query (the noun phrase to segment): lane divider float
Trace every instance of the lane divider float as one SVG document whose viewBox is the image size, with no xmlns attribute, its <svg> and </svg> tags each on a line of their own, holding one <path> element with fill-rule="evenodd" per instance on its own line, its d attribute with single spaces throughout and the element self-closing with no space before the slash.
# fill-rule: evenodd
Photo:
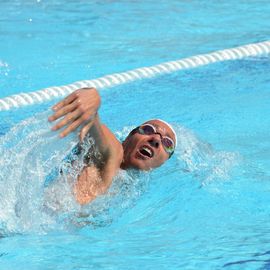
<svg viewBox="0 0 270 270">
<path fill-rule="evenodd" d="M 141 79 L 150 78 L 157 76 L 174 72 L 181 70 L 188 69 L 223 61 L 234 60 L 250 57 L 255 57 L 270 54 L 270 41 L 265 41 L 263 42 L 251 44 L 229 49 L 221 50 L 207 54 L 204 54 L 178 60 L 174 61 L 171 61 L 148 67 L 139 68 L 125 72 L 108 75 L 96 79 L 79 81 L 68 85 L 50 87 L 38 91 L 13 95 L 0 99 L 0 111 L 10 110 L 10 109 L 44 102 L 65 96 L 78 89 L 86 87 L 94 87 L 100 90 L 103 89 L 127 83 Z"/>
</svg>

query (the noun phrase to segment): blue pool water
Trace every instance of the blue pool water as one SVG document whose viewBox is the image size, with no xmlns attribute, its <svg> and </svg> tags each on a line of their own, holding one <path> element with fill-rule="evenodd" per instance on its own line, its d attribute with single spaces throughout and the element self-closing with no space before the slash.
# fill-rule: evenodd
<svg viewBox="0 0 270 270">
<path fill-rule="evenodd" d="M 81 209 L 74 203 L 65 183 L 57 183 L 49 189 L 44 188 L 45 180 L 55 166 L 61 166 L 64 158 L 76 142 L 76 133 L 60 142 L 56 135 L 49 131 L 50 125 L 45 119 L 50 113 L 48 103 L 1 113 L 0 124 L 0 233 L 0 269 L 228 269 L 270 269 L 270 236 L 268 226 L 270 211 L 270 143 L 269 128 L 270 124 L 269 57 L 264 57 L 215 64 L 186 71 L 116 87 L 101 92 L 102 100 L 101 119 L 122 139 L 131 128 L 150 118 L 162 118 L 173 123 L 177 131 L 179 145 L 173 158 L 162 167 L 150 173 L 141 174 L 120 172 L 108 194 L 98 199 L 91 205 Z M 43 87 L 66 84 L 82 79 L 90 79 L 106 74 L 154 64 L 219 49 L 270 39 L 268 14 L 270 6 L 267 1 L 245 2 L 224 1 L 220 3 L 195 1 L 143 1 L 93 1 L 88 3 L 73 1 L 8 1 L 0 3 L 1 15 L 0 98 L 15 93 L 37 90 Z M 86 216 L 77 216 L 80 211 Z"/>
</svg>

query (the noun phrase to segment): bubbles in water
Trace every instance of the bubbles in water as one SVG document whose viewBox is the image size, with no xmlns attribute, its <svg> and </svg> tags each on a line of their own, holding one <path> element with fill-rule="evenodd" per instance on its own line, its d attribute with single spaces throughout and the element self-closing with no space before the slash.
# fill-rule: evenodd
<svg viewBox="0 0 270 270">
<path fill-rule="evenodd" d="M 122 131 L 117 131 L 115 132 L 115 136 L 117 137 L 119 141 L 124 141 L 124 140 L 133 129 L 137 127 L 133 126 L 127 126 L 129 127 L 124 127 Z"/>
<path fill-rule="evenodd" d="M 8 76 L 8 75 L 10 71 L 9 65 L 8 63 L 1 60 L 0 61 L 0 76 L 2 75 L 7 76 Z"/>
<path fill-rule="evenodd" d="M 99 154 L 94 145 L 93 139 L 89 138 L 78 148 L 78 139 L 75 133 L 63 139 L 59 139 L 58 133 L 50 131 L 51 124 L 47 120 L 50 111 L 47 111 L 21 122 L 0 138 L 0 150 L 2 155 L 0 161 L 0 234 L 34 232 L 45 232 L 49 230 L 67 229 L 75 227 L 88 226 L 93 228 L 107 225 L 117 218 L 128 208 L 132 207 L 136 201 L 147 188 L 150 178 L 150 174 L 136 171 L 122 171 L 115 177 L 111 186 L 107 192 L 87 205 L 80 206 L 74 197 L 74 184 L 84 165 L 86 153 L 90 152 L 90 156 L 98 158 Z M 237 162 L 238 156 L 234 153 L 214 151 L 210 144 L 200 141 L 190 130 L 177 125 L 176 130 L 178 138 L 178 146 L 175 153 L 183 170 L 192 174 L 199 178 L 203 185 L 215 179 L 227 179 L 231 169 Z M 133 127 L 124 127 L 122 131 L 115 132 L 118 139 L 123 141 Z"/>
<path fill-rule="evenodd" d="M 63 139 L 59 139 L 58 133 L 50 131 L 51 124 L 47 120 L 50 111 L 47 111 L 24 121 L 15 126 L 10 131 L 0 138 L 0 150 L 2 155 L 0 161 L 0 209 L 0 233 L 3 234 L 31 232 L 35 231 L 40 233 L 50 230 L 68 229 L 72 227 L 79 227 L 87 225 L 94 227 L 109 224 L 122 213 L 124 209 L 131 206 L 144 189 L 148 180 L 147 174 L 120 171 L 115 178 L 111 187 L 107 193 L 99 197 L 89 205 L 81 206 L 75 200 L 73 192 L 74 183 L 83 167 L 85 154 L 91 151 L 91 155 L 98 157 L 98 153 L 93 146 L 95 142 L 89 137 L 80 148 L 80 155 L 75 154 L 79 140 L 75 133 Z M 125 130 L 117 135 L 122 136 Z"/>
<path fill-rule="evenodd" d="M 8 64 L 5 62 L 0 60 L 0 65 L 1 69 L 3 67 L 8 67 Z"/>
<path fill-rule="evenodd" d="M 240 158 L 239 154 L 231 152 L 219 151 L 215 151 L 212 146 L 208 143 L 202 141 L 191 131 L 181 126 L 176 126 L 175 129 L 177 134 L 178 144 L 176 151 L 177 159 L 178 159 L 183 170 L 191 173 L 201 181 L 202 185 L 208 184 L 210 182 L 219 179 L 228 179 L 231 171 L 234 166 L 238 164 Z"/>
<path fill-rule="evenodd" d="M 50 131 L 50 124 L 46 121 L 48 112 L 38 115 L 20 123 L 12 129 L 0 139 L 0 150 L 2 155 L 0 161 L 0 202 L 1 208 L 0 221 L 5 232 L 22 232 L 35 229 L 39 230 L 42 225 L 48 225 L 55 221 L 42 210 L 43 202 L 44 179 L 49 172 L 63 161 L 65 157 L 75 145 L 75 140 L 59 140 L 57 134 Z"/>
</svg>

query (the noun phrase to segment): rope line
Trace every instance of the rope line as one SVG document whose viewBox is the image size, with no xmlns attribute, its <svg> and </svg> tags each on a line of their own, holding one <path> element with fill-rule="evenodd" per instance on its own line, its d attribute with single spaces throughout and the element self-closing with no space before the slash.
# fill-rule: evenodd
<svg viewBox="0 0 270 270">
<path fill-rule="evenodd" d="M 134 81 L 140 79 L 151 78 L 160 75 L 170 73 L 181 70 L 188 69 L 223 61 L 234 60 L 255 56 L 266 55 L 270 54 L 270 41 L 266 41 L 264 42 L 256 43 L 233 48 L 195 56 L 174 61 L 167 62 L 153 66 L 139 68 L 125 72 L 108 75 L 96 79 L 79 81 L 68 85 L 50 87 L 34 92 L 24 93 L 13 95 L 0 99 L 0 111 L 3 111 L 43 102 L 51 100 L 55 98 L 63 97 L 78 89 L 85 87 L 94 87 L 98 89 L 102 89 L 111 87 Z"/>
</svg>

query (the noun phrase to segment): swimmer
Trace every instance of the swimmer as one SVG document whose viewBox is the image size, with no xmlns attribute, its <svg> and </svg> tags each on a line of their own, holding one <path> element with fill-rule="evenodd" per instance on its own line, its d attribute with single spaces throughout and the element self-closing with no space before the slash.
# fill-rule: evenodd
<svg viewBox="0 0 270 270">
<path fill-rule="evenodd" d="M 78 203 L 82 205 L 89 203 L 98 196 L 105 193 L 111 185 L 114 176 L 118 173 L 119 169 L 136 169 L 146 171 L 160 166 L 170 158 L 175 150 L 176 142 L 176 136 L 175 132 L 171 126 L 163 120 L 157 119 L 147 121 L 131 131 L 125 140 L 121 143 L 110 130 L 107 126 L 101 123 L 98 112 L 101 103 L 101 99 L 97 90 L 93 88 L 84 88 L 75 91 L 58 103 L 52 107 L 54 114 L 48 118 L 50 122 L 60 119 L 52 128 L 53 132 L 63 128 L 60 134 L 61 139 L 82 125 L 79 137 L 82 142 L 86 135 L 92 137 L 99 152 L 101 157 L 100 159 L 96 159 L 92 165 L 86 164 L 78 177 L 74 185 L 74 194 Z"/>
</svg>

